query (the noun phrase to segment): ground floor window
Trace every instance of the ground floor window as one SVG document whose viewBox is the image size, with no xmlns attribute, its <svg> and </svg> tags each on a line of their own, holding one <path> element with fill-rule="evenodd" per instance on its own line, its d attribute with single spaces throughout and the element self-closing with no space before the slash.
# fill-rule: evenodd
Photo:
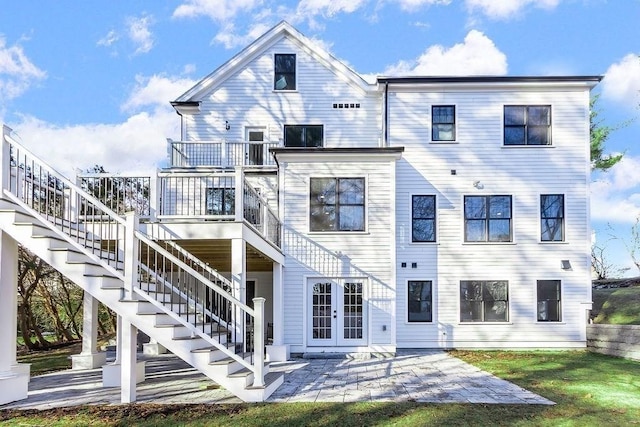
<svg viewBox="0 0 640 427">
<path fill-rule="evenodd" d="M 557 322 L 561 320 L 561 297 L 560 280 L 537 280 L 537 321 Z"/>
<path fill-rule="evenodd" d="M 508 281 L 460 281 L 460 322 L 508 322 Z"/>
<path fill-rule="evenodd" d="M 408 322 L 432 322 L 432 281 L 408 281 Z"/>
</svg>

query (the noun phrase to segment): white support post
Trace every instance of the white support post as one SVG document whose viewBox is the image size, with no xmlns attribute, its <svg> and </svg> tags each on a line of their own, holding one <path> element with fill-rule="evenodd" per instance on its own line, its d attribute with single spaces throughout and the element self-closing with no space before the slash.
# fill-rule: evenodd
<svg viewBox="0 0 640 427">
<path fill-rule="evenodd" d="M 284 344 L 284 295 L 282 278 L 283 268 L 282 264 L 274 262 L 272 275 L 273 291 L 273 344 L 266 346 L 267 352 L 268 360 L 272 362 L 277 361 L 287 361 L 290 355 L 289 350 L 289 346 Z"/>
<path fill-rule="evenodd" d="M 246 304 L 246 244 L 243 239 L 232 239 L 231 246 L 231 275 L 233 287 L 233 296 L 242 302 Z M 246 325 L 245 312 L 239 307 L 235 307 L 235 318 L 236 340 L 241 340 L 246 345 L 246 337 L 244 336 Z M 244 323 L 245 328 L 241 328 Z"/>
<path fill-rule="evenodd" d="M 82 350 L 80 354 L 72 356 L 72 370 L 92 369 L 100 367 L 104 365 L 106 361 L 106 353 L 97 351 L 97 340 L 98 314 L 99 302 L 85 290 L 83 300 L 83 318 L 82 341 Z"/>
<path fill-rule="evenodd" d="M 6 136 L 9 136 L 12 131 L 12 129 L 5 125 L 3 125 L 2 147 L 0 151 L 0 168 L 1 172 L 0 181 L 0 191 L 5 189 L 9 189 L 10 177 L 10 158 L 11 154 L 10 145 L 6 139 Z"/>
<path fill-rule="evenodd" d="M 122 324 L 122 345 L 121 376 L 120 380 L 121 386 L 121 403 L 131 403 L 136 401 L 136 391 L 137 377 L 136 373 L 137 363 L 137 328 L 129 322 L 123 319 Z"/>
<path fill-rule="evenodd" d="M 244 219 L 244 175 L 241 169 L 237 169 L 235 173 L 235 179 L 234 177 L 235 185 L 235 221 L 242 222 Z"/>
<path fill-rule="evenodd" d="M 224 167 L 229 166 L 229 160 L 227 154 L 227 145 L 226 138 L 221 140 L 221 165 Z"/>
<path fill-rule="evenodd" d="M 156 173 L 150 177 L 149 190 L 149 212 L 150 218 L 148 219 L 152 222 L 156 220 L 160 209 L 160 188 L 159 190 L 160 181 L 158 177 L 159 170 L 156 170 Z"/>
<path fill-rule="evenodd" d="M 135 212 L 128 212 L 125 214 L 126 228 L 124 248 L 125 263 L 124 268 L 124 299 L 133 300 L 133 290 L 138 280 L 138 270 L 137 266 L 138 262 L 138 243 L 135 237 L 135 232 L 139 227 L 139 221 Z"/>
<path fill-rule="evenodd" d="M 30 375 L 30 365 L 18 364 L 16 357 L 17 335 L 17 297 L 18 257 L 18 243 L 7 234 L 0 230 L 0 295 L 3 295 L 0 299 L 0 329 L 0 405 L 28 398 L 28 386 Z"/>
<path fill-rule="evenodd" d="M 254 345 L 253 349 L 254 353 L 254 364 L 255 368 L 253 386 L 256 387 L 264 387 L 265 384 L 264 379 L 264 366 L 265 362 L 264 357 L 265 346 L 264 333 L 264 312 L 265 298 L 261 297 L 253 298 L 255 315 L 254 322 Z"/>
</svg>

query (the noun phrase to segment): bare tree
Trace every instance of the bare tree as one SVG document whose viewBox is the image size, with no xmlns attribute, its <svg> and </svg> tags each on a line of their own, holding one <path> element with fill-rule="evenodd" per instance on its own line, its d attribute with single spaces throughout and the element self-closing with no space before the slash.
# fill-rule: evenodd
<svg viewBox="0 0 640 427">
<path fill-rule="evenodd" d="M 619 276 L 622 271 L 620 267 L 615 265 L 608 260 L 606 256 L 606 246 L 593 245 L 591 249 L 591 263 L 593 271 L 596 275 L 596 280 L 600 280 L 613 278 Z"/>
</svg>

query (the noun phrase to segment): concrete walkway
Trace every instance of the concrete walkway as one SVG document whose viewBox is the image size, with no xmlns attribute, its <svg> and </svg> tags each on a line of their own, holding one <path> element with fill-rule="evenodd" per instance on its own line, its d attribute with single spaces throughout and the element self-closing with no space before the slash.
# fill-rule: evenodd
<svg viewBox="0 0 640 427">
<path fill-rule="evenodd" d="M 271 365 L 270 370 L 286 373 L 284 384 L 270 397 L 269 402 L 345 402 L 368 401 L 409 401 L 441 403 L 537 404 L 550 405 L 555 403 L 507 381 L 498 378 L 441 351 L 401 351 L 393 358 L 347 359 L 296 359 Z M 238 399 L 173 355 L 146 357 L 146 381 L 138 385 L 138 402 L 159 404 L 240 403 Z M 32 378 L 27 399 L 0 407 L 0 409 L 43 409 L 67 406 L 120 403 L 120 388 L 102 388 L 100 369 L 82 371 L 63 371 Z"/>
</svg>

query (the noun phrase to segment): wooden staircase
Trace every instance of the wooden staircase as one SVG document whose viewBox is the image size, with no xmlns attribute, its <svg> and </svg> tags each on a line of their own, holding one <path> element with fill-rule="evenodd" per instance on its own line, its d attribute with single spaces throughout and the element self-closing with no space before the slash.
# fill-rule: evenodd
<svg viewBox="0 0 640 427">
<path fill-rule="evenodd" d="M 41 162 L 6 134 L 3 141 L 2 170 L 2 194 L 0 200 L 0 229 L 130 323 L 221 386 L 247 402 L 265 401 L 283 381 L 283 374 L 269 372 L 269 364 L 264 361 L 264 334 L 250 334 L 251 325 L 262 331 L 264 309 L 258 304 L 255 310 L 242 303 L 199 271 L 184 257 L 177 257 L 161 245 L 140 233 L 135 218 L 124 220 L 91 196 Z M 34 177 L 34 161 L 38 162 L 38 178 Z M 246 339 L 253 335 L 253 343 Z M 261 351 L 246 351 L 255 348 Z"/>
</svg>

